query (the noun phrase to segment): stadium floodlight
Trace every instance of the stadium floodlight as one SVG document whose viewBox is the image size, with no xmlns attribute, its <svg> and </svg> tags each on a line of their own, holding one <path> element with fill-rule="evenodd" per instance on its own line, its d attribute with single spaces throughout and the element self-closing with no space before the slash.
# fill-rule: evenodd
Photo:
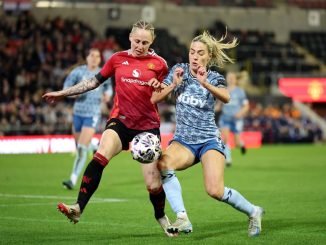
<svg viewBox="0 0 326 245">
<path fill-rule="evenodd" d="M 90 0 L 88 1 L 72 1 L 74 2 L 68 1 L 55 1 L 51 0 L 45 1 L 46 0 L 42 1 L 37 1 L 35 5 L 36 8 L 82 8 L 86 9 L 95 8 L 108 8 L 113 6 L 115 4 L 110 3 L 100 2 L 94 2 Z"/>
<path fill-rule="evenodd" d="M 72 7 L 72 3 L 60 1 L 38 1 L 35 6 L 38 8 L 70 8 Z"/>
</svg>

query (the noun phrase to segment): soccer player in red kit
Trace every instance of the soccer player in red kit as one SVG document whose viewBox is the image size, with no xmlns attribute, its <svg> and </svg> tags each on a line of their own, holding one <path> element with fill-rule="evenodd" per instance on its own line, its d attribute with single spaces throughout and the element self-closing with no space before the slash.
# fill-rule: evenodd
<svg viewBox="0 0 326 245">
<path fill-rule="evenodd" d="M 123 150 L 127 150 L 132 139 L 138 134 L 142 132 L 151 132 L 159 137 L 161 133 L 159 132 L 160 122 L 157 105 L 151 102 L 152 92 L 160 89 L 162 81 L 167 74 L 168 68 L 165 60 L 156 54 L 150 47 L 155 37 L 154 32 L 154 27 L 148 23 L 143 21 L 139 21 L 133 25 L 129 38 L 131 45 L 129 50 L 118 52 L 111 56 L 99 73 L 92 78 L 86 79 L 71 87 L 60 91 L 46 93 L 43 97 L 48 103 L 53 103 L 67 96 L 77 95 L 96 88 L 108 78 L 114 76 L 116 81 L 114 104 L 111 114 L 101 138 L 99 147 L 93 158 L 85 170 L 76 204 L 70 205 L 62 203 L 58 203 L 58 209 L 72 221 L 75 223 L 79 222 L 80 216 L 92 195 L 96 190 L 99 184 L 103 170 L 111 159 Z M 173 236 L 166 231 L 170 223 L 164 211 L 165 201 L 165 196 L 156 162 L 148 164 L 141 164 L 143 174 L 146 186 L 149 192 L 150 199 L 153 205 L 156 219 L 168 236 Z"/>
</svg>

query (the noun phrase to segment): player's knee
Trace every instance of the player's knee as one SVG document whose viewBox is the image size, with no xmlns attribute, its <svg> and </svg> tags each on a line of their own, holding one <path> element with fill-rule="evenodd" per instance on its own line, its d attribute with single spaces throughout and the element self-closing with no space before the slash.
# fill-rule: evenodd
<svg viewBox="0 0 326 245">
<path fill-rule="evenodd" d="M 162 190 L 162 185 L 160 184 L 154 184 L 152 185 L 148 185 L 146 186 L 149 193 L 152 194 L 156 195 L 157 194 L 161 192 Z"/>
<path fill-rule="evenodd" d="M 215 186 L 208 186 L 210 187 L 206 187 L 206 191 L 208 195 L 215 199 L 220 200 L 222 200 L 224 193 L 224 189 L 223 187 Z"/>
<path fill-rule="evenodd" d="M 158 160 L 157 166 L 160 171 L 169 170 L 171 168 L 171 164 L 166 160 L 166 157 L 164 157 L 164 154 L 159 161 Z"/>
</svg>

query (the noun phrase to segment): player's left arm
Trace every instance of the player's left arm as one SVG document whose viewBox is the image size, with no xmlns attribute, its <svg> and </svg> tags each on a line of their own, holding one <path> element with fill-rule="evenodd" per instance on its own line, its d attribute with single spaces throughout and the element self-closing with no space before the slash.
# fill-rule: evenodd
<svg viewBox="0 0 326 245">
<path fill-rule="evenodd" d="M 207 81 L 207 71 L 205 67 L 200 67 L 197 72 L 197 79 L 201 85 L 205 88 L 216 98 L 224 103 L 228 103 L 230 100 L 230 96 L 229 92 L 225 86 L 215 86 Z"/>
<path fill-rule="evenodd" d="M 167 79 L 172 79 L 172 83 L 168 85 L 164 83 L 162 83 L 160 84 L 161 88 L 161 90 L 154 91 L 151 98 L 151 101 L 153 104 L 156 103 L 163 101 L 178 85 L 182 83 L 183 71 L 183 70 L 180 66 L 172 70 L 171 70 L 171 71 Z"/>
<path fill-rule="evenodd" d="M 158 103 L 162 101 L 174 90 L 175 86 L 174 84 L 168 85 L 167 85 L 163 83 L 161 85 L 161 91 L 153 91 L 151 99 L 151 101 L 153 104 Z"/>
</svg>

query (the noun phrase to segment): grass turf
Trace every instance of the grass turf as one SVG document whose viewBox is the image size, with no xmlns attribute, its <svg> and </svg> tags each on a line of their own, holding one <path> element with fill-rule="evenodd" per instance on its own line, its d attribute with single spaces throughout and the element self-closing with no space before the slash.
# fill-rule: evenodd
<svg viewBox="0 0 326 245">
<path fill-rule="evenodd" d="M 248 151 L 247 155 L 241 156 L 238 149 L 233 151 L 234 165 L 225 170 L 225 185 L 237 190 L 254 203 L 263 206 L 266 211 L 263 221 L 263 232 L 259 238 L 247 238 L 247 220 L 246 216 L 227 205 L 216 201 L 208 197 L 204 189 L 200 164 L 178 174 L 183 189 L 185 204 L 194 228 L 194 233 L 171 239 L 165 236 L 153 217 L 153 212 L 138 164 L 131 159 L 130 152 L 122 153 L 111 162 L 104 172 L 100 186 L 82 215 L 81 221 L 75 225 L 71 224 L 63 215 L 57 212 L 56 207 L 57 202 L 62 201 L 73 203 L 77 195 L 77 190 L 69 191 L 62 188 L 61 183 L 70 174 L 73 158 L 72 154 L 32 155 L 0 155 L 0 244 L 168 244 L 326 244 L 326 209 L 325 205 L 326 195 L 326 162 L 325 145 L 276 145 Z M 166 213 L 173 219 L 173 215 L 167 203 Z M 119 199 L 119 202 L 110 202 L 110 198 Z"/>
</svg>

